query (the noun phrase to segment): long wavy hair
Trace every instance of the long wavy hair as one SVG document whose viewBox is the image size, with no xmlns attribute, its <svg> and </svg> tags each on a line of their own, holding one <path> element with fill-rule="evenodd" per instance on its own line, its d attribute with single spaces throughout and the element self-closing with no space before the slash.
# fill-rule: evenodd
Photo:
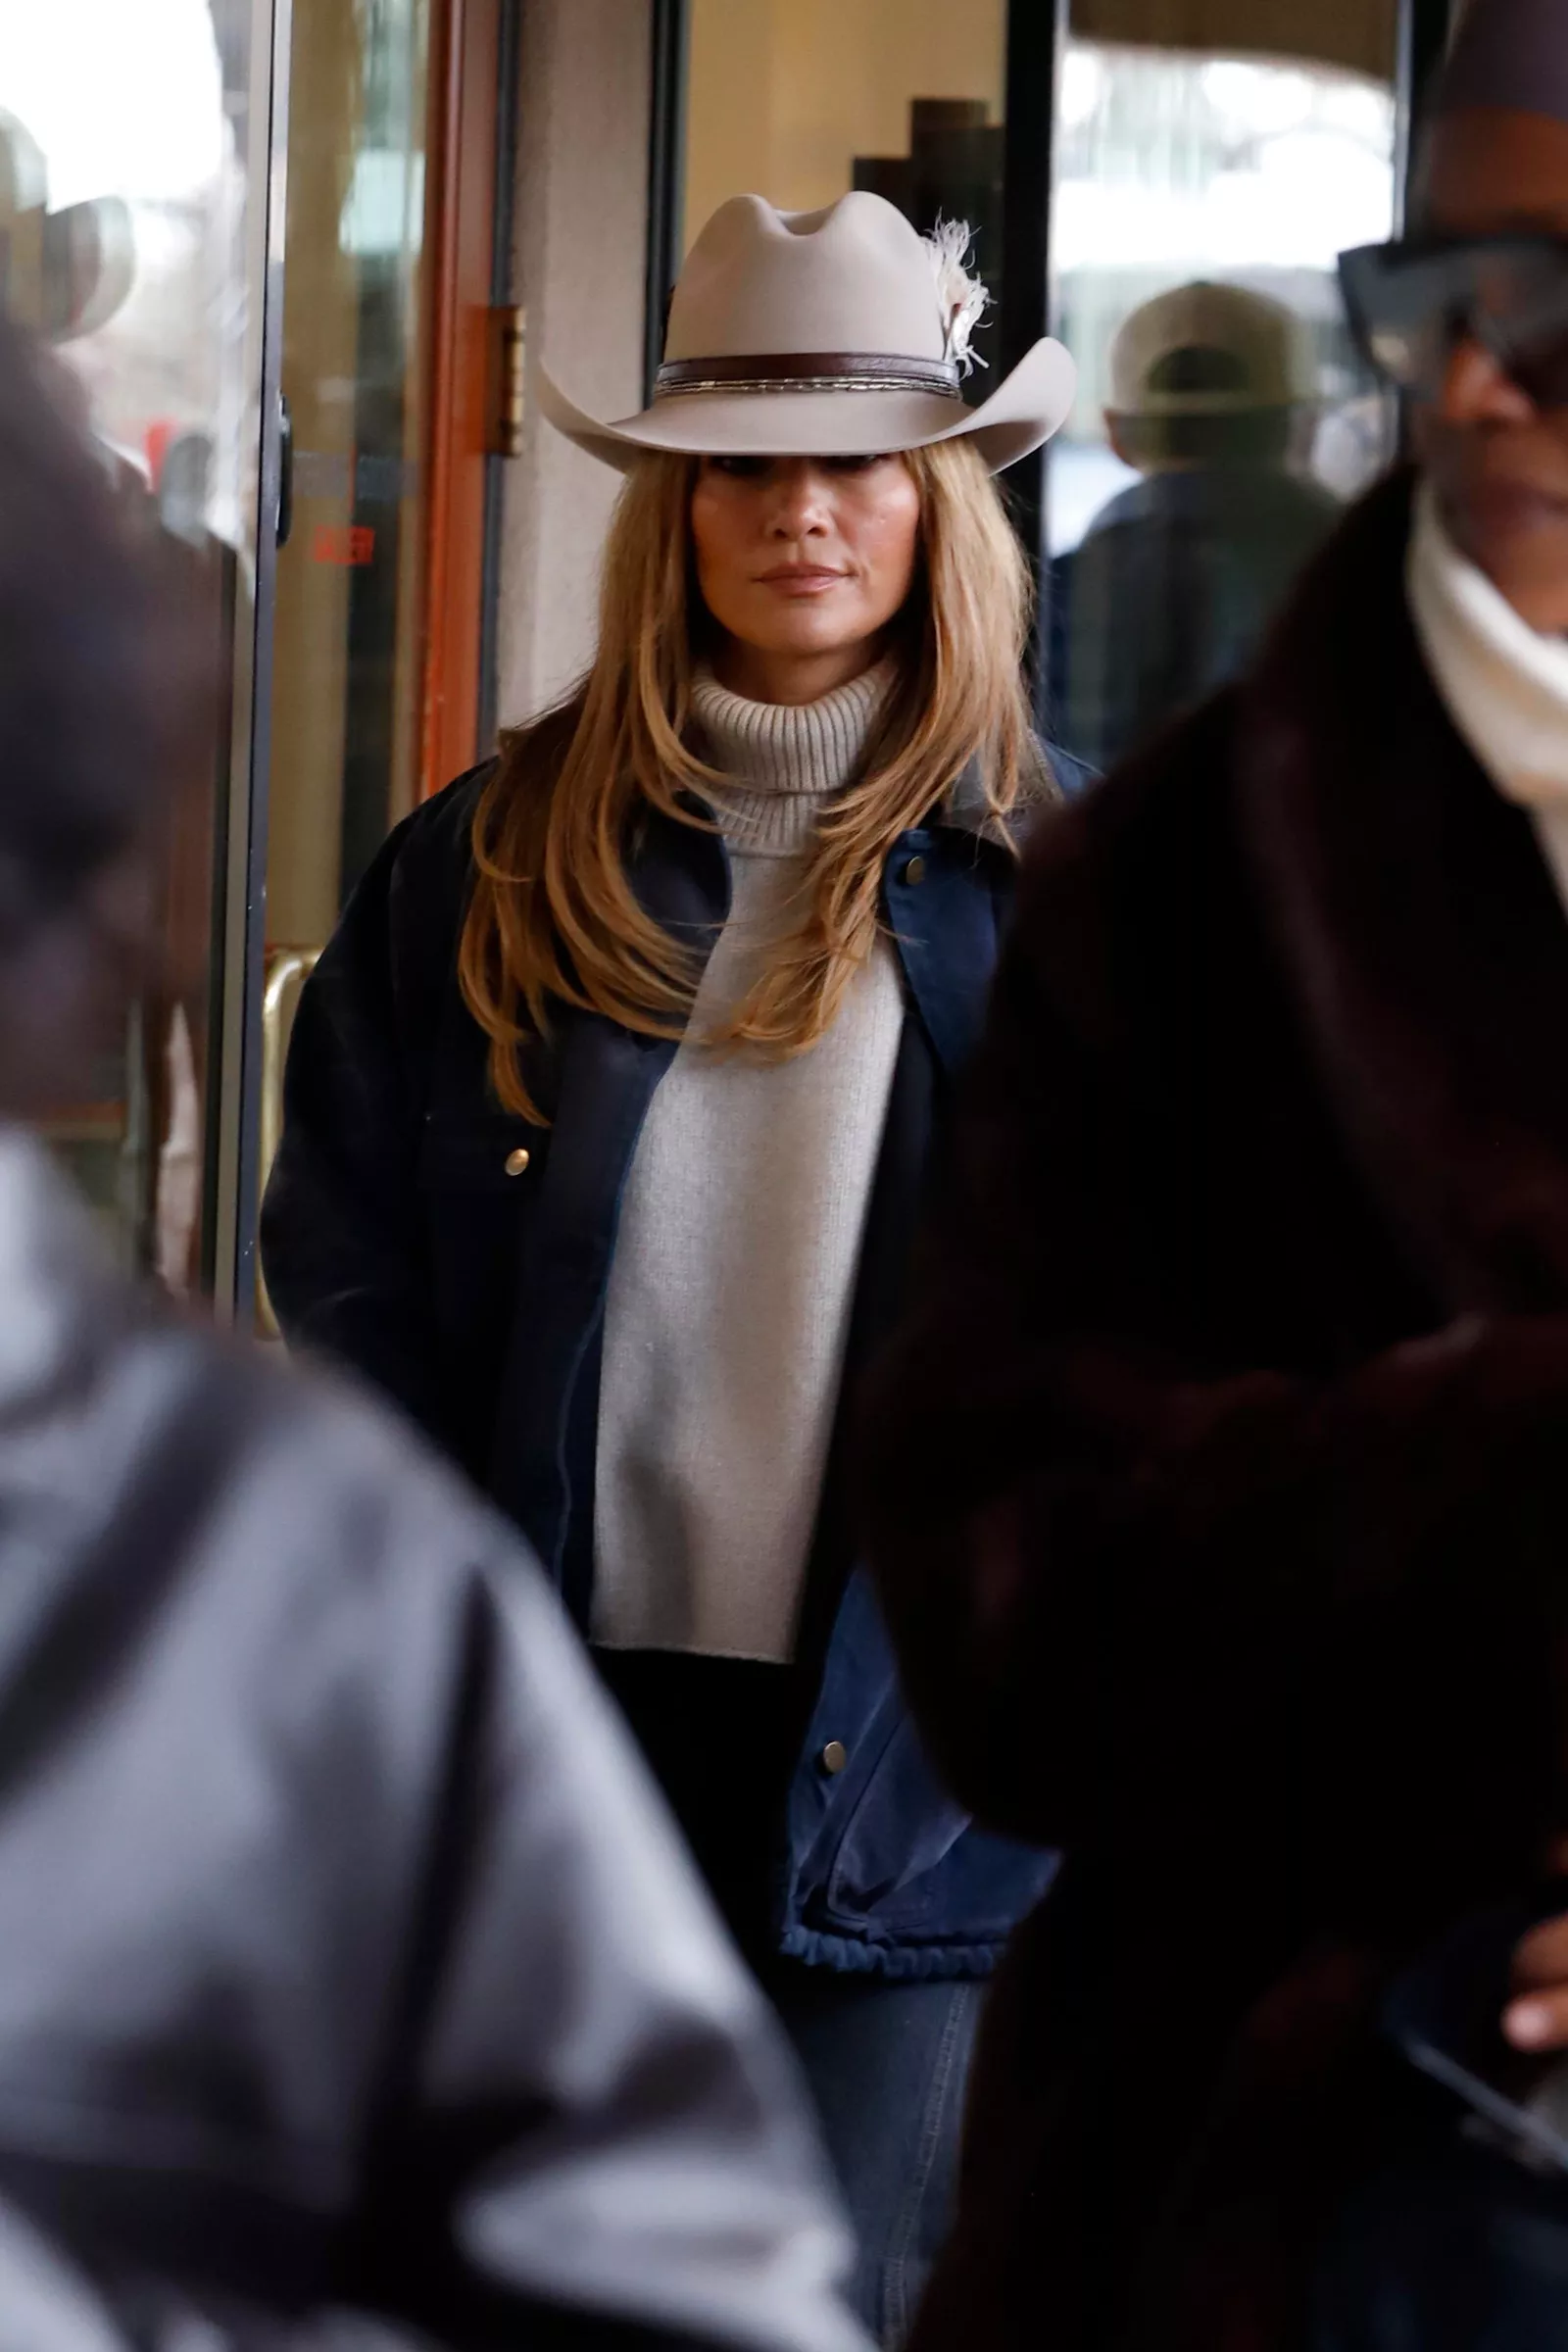
<svg viewBox="0 0 1568 2352">
<path fill-rule="evenodd" d="M 625 864 L 639 811 L 651 808 L 696 827 L 712 823 L 696 804 L 724 779 L 704 760 L 692 714 L 695 672 L 714 632 L 696 583 L 689 512 L 699 460 L 655 452 L 637 460 L 617 503 L 604 561 L 598 656 L 571 705 L 507 736 L 472 823 L 474 881 L 459 953 L 465 1002 L 490 1039 L 490 1083 L 506 1109 L 538 1120 L 520 1050 L 548 1033 L 553 1006 L 584 1007 L 647 1036 L 680 1036 L 690 1014 L 701 961 L 639 906 Z M 822 815 L 799 897 L 800 918 L 713 1044 L 782 1059 L 809 1049 L 830 1027 L 850 982 L 874 946 L 883 861 L 899 834 L 922 819 L 972 764 L 989 812 L 1002 820 L 1028 792 L 1050 790 L 1033 744 L 1021 671 L 1031 612 L 1029 572 L 992 478 L 970 441 L 962 438 L 906 456 L 921 495 L 918 576 L 891 634 L 897 675 L 856 778 Z"/>
</svg>

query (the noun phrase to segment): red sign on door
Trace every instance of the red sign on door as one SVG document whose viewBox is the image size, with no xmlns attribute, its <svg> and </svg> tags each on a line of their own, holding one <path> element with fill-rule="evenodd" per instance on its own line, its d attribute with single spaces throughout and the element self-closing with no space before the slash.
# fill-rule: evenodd
<svg viewBox="0 0 1568 2352">
<path fill-rule="evenodd" d="M 323 525 L 317 526 L 312 543 L 312 559 L 314 563 L 350 567 L 368 565 L 373 559 L 375 533 L 373 527 L 361 525 Z"/>
</svg>

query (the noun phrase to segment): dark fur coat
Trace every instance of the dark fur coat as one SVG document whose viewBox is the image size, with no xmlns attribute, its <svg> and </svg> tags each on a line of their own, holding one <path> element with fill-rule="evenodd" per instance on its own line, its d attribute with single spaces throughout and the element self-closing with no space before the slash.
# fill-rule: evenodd
<svg viewBox="0 0 1568 2352">
<path fill-rule="evenodd" d="M 1355 2177 L 1417 2123 L 1420 2098 L 1376 2034 L 1377 1995 L 1393 1968 L 1458 1912 L 1532 1888 L 1562 1806 L 1562 1631 L 1568 1584 L 1568 925 L 1527 817 L 1501 800 L 1451 727 L 1422 662 L 1401 592 L 1411 486 L 1395 479 L 1356 509 L 1308 575 L 1255 673 L 1051 824 L 1033 853 L 913 1320 L 867 1412 L 867 1510 L 889 1616 L 926 1736 L 963 1801 L 994 1826 L 1069 1849 L 1069 1868 L 1004 1966 L 974 2096 L 963 2218 L 918 2336 L 919 2351 L 1279 2352 L 1297 2340 L 1316 2239 Z"/>
</svg>

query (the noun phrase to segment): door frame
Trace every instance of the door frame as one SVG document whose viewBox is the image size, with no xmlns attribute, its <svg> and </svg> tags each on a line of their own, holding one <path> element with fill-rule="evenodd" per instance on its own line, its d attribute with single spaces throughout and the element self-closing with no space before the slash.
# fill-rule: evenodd
<svg viewBox="0 0 1568 2352">
<path fill-rule="evenodd" d="M 485 703 L 486 598 L 494 586 L 489 556 L 498 259 L 510 221 L 497 162 L 511 143 L 503 139 L 501 117 L 515 93 L 502 64 L 513 57 L 508 0 L 433 0 L 425 250 L 433 257 L 424 298 L 431 368 L 428 412 L 418 796 L 427 797 L 475 762 Z"/>
<path fill-rule="evenodd" d="M 220 1318 L 249 1330 L 253 1319 L 256 1273 L 268 814 L 278 521 L 286 492 L 281 398 L 283 269 L 293 0 L 252 0 L 251 60 L 263 86 L 253 85 L 247 119 L 247 382 L 257 384 L 259 427 L 250 548 L 239 550 L 228 784 L 216 845 L 219 947 L 213 961 L 220 986 L 209 1094 L 206 1176 L 211 1205 L 209 1272 L 213 1304 Z M 251 594 L 243 593 L 248 558 Z"/>
</svg>

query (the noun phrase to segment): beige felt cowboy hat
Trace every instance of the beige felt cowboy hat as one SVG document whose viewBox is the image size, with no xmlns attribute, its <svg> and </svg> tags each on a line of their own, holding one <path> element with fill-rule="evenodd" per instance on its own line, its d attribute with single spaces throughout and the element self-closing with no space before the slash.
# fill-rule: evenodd
<svg viewBox="0 0 1568 2352">
<path fill-rule="evenodd" d="M 733 198 L 712 215 L 690 252 L 671 299 L 664 357 L 651 406 L 635 416 L 606 423 L 577 407 L 541 367 L 538 397 L 549 421 L 592 455 L 622 470 L 645 449 L 714 455 L 844 456 L 905 451 L 962 436 L 972 438 L 994 471 L 1039 448 L 1065 420 L 1076 391 L 1075 364 L 1059 343 L 1042 338 L 984 403 L 966 407 L 960 383 L 970 364 L 968 337 L 989 297 L 962 266 L 969 232 L 952 222 L 924 239 L 893 205 L 873 194 L 857 191 L 816 212 L 784 214 L 755 194 Z"/>
</svg>

